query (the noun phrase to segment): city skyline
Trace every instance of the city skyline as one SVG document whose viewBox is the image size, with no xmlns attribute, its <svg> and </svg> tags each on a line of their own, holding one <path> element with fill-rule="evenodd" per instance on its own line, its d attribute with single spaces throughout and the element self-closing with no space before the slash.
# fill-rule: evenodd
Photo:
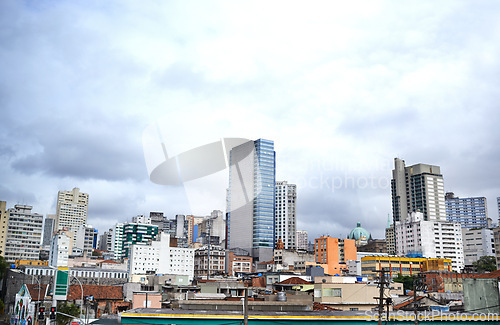
<svg viewBox="0 0 500 325">
<path fill-rule="evenodd" d="M 6 27 L 0 39 L 5 48 L 0 53 L 3 57 L 1 107 L 4 128 L 0 132 L 0 200 L 7 201 L 7 209 L 17 204 L 33 205 L 33 213 L 55 214 L 57 193 L 77 187 L 89 195 L 88 222 L 102 232 L 138 214 L 160 211 L 170 218 L 178 214 L 209 215 L 212 210 L 225 210 L 225 178 L 209 178 L 183 185 L 157 185 L 150 182 L 145 161 L 144 131 L 151 125 L 158 125 L 165 139 L 166 151 L 172 156 L 229 137 L 274 140 L 276 155 L 276 178 L 297 185 L 297 229 L 308 230 L 310 240 L 325 234 L 343 238 L 360 222 L 376 238 L 383 238 L 388 213 L 392 215 L 390 184 L 394 156 L 403 159 L 410 165 L 424 163 L 440 166 L 446 192 L 453 192 L 460 197 L 487 197 L 489 218 L 498 221 L 496 198 L 500 196 L 500 173 L 495 165 L 500 161 L 498 95 L 499 24 L 495 14 L 500 5 L 495 2 L 417 2 L 408 4 L 386 1 L 359 3 L 324 2 L 306 6 L 298 3 L 270 4 L 264 11 L 258 3 L 143 3 L 105 4 L 64 2 L 37 4 L 8 1 L 0 3 L 0 16 Z M 211 191 L 215 184 L 223 184 L 221 190 Z"/>
</svg>

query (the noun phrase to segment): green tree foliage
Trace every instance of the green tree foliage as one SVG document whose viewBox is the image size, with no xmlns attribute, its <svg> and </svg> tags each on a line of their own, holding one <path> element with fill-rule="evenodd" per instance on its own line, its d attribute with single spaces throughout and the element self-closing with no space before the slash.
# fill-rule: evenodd
<svg viewBox="0 0 500 325">
<path fill-rule="evenodd" d="M 69 304 L 65 302 L 58 305 L 57 310 L 62 313 L 75 316 L 75 318 L 79 318 L 80 314 L 80 308 L 74 304 Z M 72 318 L 61 314 L 57 313 L 57 317 L 56 319 L 57 325 L 64 325 L 71 321 Z"/>
<path fill-rule="evenodd" d="M 392 280 L 395 282 L 404 284 L 403 285 L 404 291 L 413 289 L 413 276 L 403 276 L 400 272 L 397 277 Z"/>
<path fill-rule="evenodd" d="M 496 258 L 493 256 L 481 256 L 477 261 L 473 263 L 473 265 L 477 270 L 479 272 L 491 272 L 497 270 L 496 263 Z"/>
<path fill-rule="evenodd" d="M 8 267 L 9 269 L 10 264 L 6 262 L 2 255 L 0 258 L 0 279 L 3 279 L 7 272 Z M 0 255 L 2 252 L 0 249 L 0 251 Z"/>
</svg>

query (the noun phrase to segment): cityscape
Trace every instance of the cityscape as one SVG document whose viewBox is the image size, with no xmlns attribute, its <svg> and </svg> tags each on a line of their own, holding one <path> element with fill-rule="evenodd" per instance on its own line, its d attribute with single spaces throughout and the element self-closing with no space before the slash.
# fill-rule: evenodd
<svg viewBox="0 0 500 325">
<path fill-rule="evenodd" d="M 466 321 L 500 324 L 500 146 L 499 76 L 500 66 L 500 3 L 493 1 L 372 0 L 299 2 L 219 1 L 28 1 L 0 0 L 0 122 L 0 325 L 177 324 L 349 324 L 456 324 Z"/>
<path fill-rule="evenodd" d="M 486 197 L 461 198 L 445 190 L 445 179 L 439 166 L 420 163 L 407 166 L 404 160 L 395 157 L 391 181 L 392 219 L 388 219 L 384 238 L 375 238 L 358 222 L 344 239 L 326 235 L 310 239 L 306 230 L 297 229 L 296 207 L 300 200 L 296 185 L 284 180 L 276 180 L 276 171 L 279 167 L 274 141 L 265 139 L 224 141 L 227 152 L 229 181 L 226 193 L 227 210 L 214 210 L 205 216 L 178 214 L 169 218 L 161 210 L 135 216 L 102 232 L 87 223 L 91 195 L 76 188 L 58 191 L 56 212 L 45 216 L 35 212 L 34 206 L 17 204 L 9 209 L 6 201 L 0 201 L 2 233 L 0 240 L 3 263 L 7 266 L 3 294 L 5 309 L 11 323 L 45 321 L 45 304 L 50 302 L 55 314 L 46 319 L 55 319 L 59 302 L 72 302 L 80 308 L 80 315 L 75 315 L 76 321 L 87 323 L 104 315 L 128 315 L 138 308 L 156 308 L 210 310 L 235 310 L 227 303 L 243 297 L 268 303 L 265 309 L 253 304 L 252 310 L 277 310 L 273 302 L 280 302 L 278 310 L 299 311 L 325 310 L 374 312 L 387 306 L 388 310 L 471 311 L 481 310 L 493 314 L 500 306 L 494 304 L 500 297 L 498 289 L 488 292 L 488 300 L 479 303 L 470 301 L 493 283 L 497 289 L 500 276 L 500 227 L 489 217 Z M 163 174 L 168 166 L 155 173 L 173 179 L 171 172 Z M 113 290 L 113 297 L 102 297 L 108 290 Z M 203 154 L 213 158 L 212 152 L 203 149 Z M 202 177 L 207 175 L 197 169 L 196 175 Z M 189 168 L 185 168 L 178 173 L 189 174 Z M 424 289 L 416 287 L 417 279 Z M 475 283 L 484 279 L 489 284 Z M 381 299 L 376 300 L 381 287 Z M 497 200 L 500 215 L 500 196 Z M 424 300 L 416 304 L 417 297 Z"/>
</svg>

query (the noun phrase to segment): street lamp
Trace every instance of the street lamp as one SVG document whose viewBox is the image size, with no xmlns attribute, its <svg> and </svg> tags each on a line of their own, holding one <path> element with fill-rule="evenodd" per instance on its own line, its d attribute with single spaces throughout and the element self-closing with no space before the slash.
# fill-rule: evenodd
<svg viewBox="0 0 500 325">
<path fill-rule="evenodd" d="M 83 288 L 82 284 L 79 279 L 75 276 L 70 274 L 69 271 L 67 271 L 61 270 L 53 266 L 48 266 L 51 268 L 56 270 L 56 272 L 59 271 L 63 272 L 68 274 L 68 276 L 72 276 L 76 279 L 80 286 L 81 290 L 81 294 L 82 298 L 81 297 L 80 315 L 80 321 L 84 322 L 83 321 L 83 317 L 82 319 L 83 313 L 83 307 L 84 301 L 83 296 L 84 298 L 83 292 Z"/>
<path fill-rule="evenodd" d="M 34 316 L 36 319 L 37 308 L 37 304 L 38 303 L 40 302 L 40 298 L 41 284 L 38 278 L 37 278 L 33 275 L 32 275 L 20 270 L 21 269 L 11 269 L 12 272 L 23 274 L 32 276 L 38 283 L 38 297 L 37 302 L 35 305 L 35 309 Z"/>
</svg>

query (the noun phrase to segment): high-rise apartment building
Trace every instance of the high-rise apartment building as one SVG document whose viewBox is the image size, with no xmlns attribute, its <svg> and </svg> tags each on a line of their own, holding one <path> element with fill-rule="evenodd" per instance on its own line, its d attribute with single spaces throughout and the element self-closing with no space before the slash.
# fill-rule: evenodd
<svg viewBox="0 0 500 325">
<path fill-rule="evenodd" d="M 135 245 L 148 245 L 153 241 L 157 239 L 158 233 L 158 228 L 156 225 L 135 223 L 125 223 L 123 227 L 123 231 L 122 252 L 121 258 L 129 257 L 129 250 L 130 246 Z"/>
<path fill-rule="evenodd" d="M 43 215 L 31 212 L 33 206 L 21 205 L 15 205 L 14 208 L 8 209 L 8 225 L 6 231 L 7 235 L 6 237 L 4 258 L 7 262 L 12 263 L 17 259 L 34 260 L 38 260 L 39 258 L 42 235 Z"/>
<path fill-rule="evenodd" d="M 98 247 L 99 250 L 111 252 L 112 251 L 113 243 L 113 230 L 111 227 L 109 230 L 104 232 L 99 238 L 99 242 Z"/>
<path fill-rule="evenodd" d="M 52 238 L 55 232 L 56 216 L 55 214 L 51 214 L 47 215 L 44 221 L 43 232 L 43 237 L 42 246 L 50 246 L 51 244 Z"/>
<path fill-rule="evenodd" d="M 323 236 L 315 240 L 315 260 L 317 264 L 321 264 L 325 266 L 325 273 L 332 275 L 341 275 L 345 272 L 347 272 L 347 261 L 357 261 L 357 249 L 355 245 L 355 240 L 351 239 L 340 239 L 327 236 Z"/>
<path fill-rule="evenodd" d="M 51 243 L 49 259 L 49 265 L 54 267 L 63 266 L 68 266 L 68 258 L 72 251 L 73 235 L 70 231 L 62 230 L 58 230 L 51 239 Z"/>
<path fill-rule="evenodd" d="M 486 197 L 478 197 L 460 198 L 455 196 L 453 192 L 450 192 L 445 195 L 447 221 L 461 223 L 462 228 L 491 227 L 491 223 L 488 219 L 487 208 L 487 202 Z"/>
<path fill-rule="evenodd" d="M 7 236 L 8 218 L 8 213 L 6 207 L 6 201 L 0 201 L 0 230 L 1 228 L 0 237 L 0 256 L 4 256 L 5 250 L 5 245 Z"/>
<path fill-rule="evenodd" d="M 497 197 L 497 205 L 498 211 L 499 223 L 500 225 L 500 197 Z"/>
<path fill-rule="evenodd" d="M 76 236 L 79 227 L 87 223 L 87 218 L 89 194 L 80 192 L 79 188 L 74 188 L 70 191 L 58 191 L 56 218 L 56 230 L 68 229 L 70 231 Z M 73 237 L 73 241 L 77 240 Z"/>
<path fill-rule="evenodd" d="M 482 256 L 495 256 L 495 245 L 494 240 L 493 229 L 481 227 L 482 228 L 462 228 L 462 239 L 464 251 L 464 262 L 466 266 L 471 266 L 475 262 Z"/>
<path fill-rule="evenodd" d="M 426 164 L 417 164 L 406 168 L 404 160 L 395 157 L 395 168 L 392 172 L 393 176 L 391 183 L 393 218 L 393 222 L 404 221 L 410 212 L 423 212 L 424 220 L 435 221 L 446 221 L 445 195 L 444 190 L 443 176 L 441 174 L 440 167 Z"/>
<path fill-rule="evenodd" d="M 308 232 L 304 230 L 297 230 L 296 232 L 296 236 L 297 250 L 307 251 L 308 249 Z"/>
<path fill-rule="evenodd" d="M 296 200 L 297 192 L 295 184 L 290 184 L 286 181 L 276 181 L 275 200 L 275 242 L 281 239 L 284 245 L 284 249 L 295 250 L 297 246 L 296 241 Z"/>
<path fill-rule="evenodd" d="M 124 257 L 123 254 L 123 242 L 124 224 L 122 223 L 117 223 L 114 228 L 113 234 L 112 245 L 112 251 L 113 249 L 115 259 L 121 259 Z"/>
<path fill-rule="evenodd" d="M 240 248 L 249 252 L 254 259 L 262 261 L 271 261 L 273 257 L 275 222 L 275 160 L 274 141 L 259 139 L 255 141 L 249 141 L 233 148 L 230 152 L 228 203 L 228 249 Z"/>
<path fill-rule="evenodd" d="M 455 223 L 442 221 L 427 221 L 421 212 L 413 212 L 403 221 L 397 221 L 395 225 L 396 251 L 398 256 L 415 257 L 438 258 L 451 259 L 452 263 L 452 269 L 457 272 L 461 272 L 464 267 L 464 256 L 461 226 L 459 223 Z"/>
<path fill-rule="evenodd" d="M 394 225 L 389 225 L 385 230 L 385 238 L 386 242 L 387 252 L 390 255 L 395 255 L 396 253 L 396 245 L 395 230 Z"/>
<path fill-rule="evenodd" d="M 194 249 L 188 248 L 170 247 L 170 235 L 165 233 L 161 233 L 158 240 L 154 240 L 144 245 L 134 244 L 130 246 L 129 274 L 145 274 L 149 271 L 153 271 L 160 274 L 188 275 L 190 282 L 194 276 Z"/>
<path fill-rule="evenodd" d="M 78 228 L 76 236 L 75 247 L 81 249 L 83 252 L 84 256 L 91 256 L 93 249 L 95 249 L 97 244 L 97 239 L 98 231 L 93 226 L 89 225 L 82 225 Z"/>
</svg>

